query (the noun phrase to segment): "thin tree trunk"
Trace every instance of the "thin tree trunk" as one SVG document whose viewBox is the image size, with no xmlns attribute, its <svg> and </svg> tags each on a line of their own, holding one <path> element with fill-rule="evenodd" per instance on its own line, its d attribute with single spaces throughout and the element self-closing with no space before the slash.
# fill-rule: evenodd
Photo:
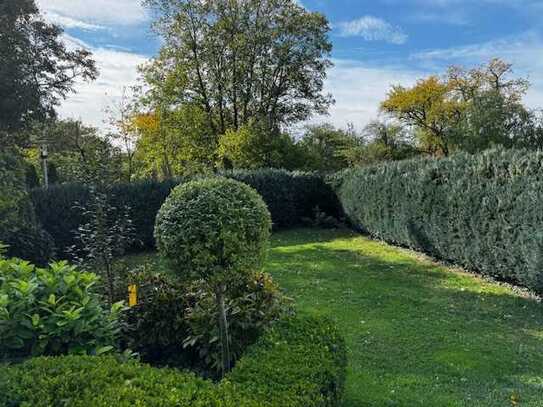
<svg viewBox="0 0 543 407">
<path fill-rule="evenodd" d="M 217 288 L 215 295 L 216 295 L 216 301 L 218 313 L 218 321 L 220 333 L 221 346 L 222 354 L 222 370 L 223 376 L 231 369 L 230 343 L 224 298 L 224 286 L 221 286 Z"/>
<path fill-rule="evenodd" d="M 114 302 L 114 285 L 113 278 L 110 261 L 109 261 L 107 257 L 104 257 L 104 263 L 106 271 L 106 275 L 108 295 L 109 305 L 112 306 Z"/>
</svg>

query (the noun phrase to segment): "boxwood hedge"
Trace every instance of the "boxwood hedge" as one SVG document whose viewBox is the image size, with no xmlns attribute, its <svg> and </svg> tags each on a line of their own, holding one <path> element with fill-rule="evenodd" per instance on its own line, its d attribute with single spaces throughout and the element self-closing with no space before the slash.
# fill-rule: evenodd
<svg viewBox="0 0 543 407">
<path fill-rule="evenodd" d="M 327 320 L 308 317 L 293 317 L 275 324 L 242 358 L 232 372 L 217 384 L 198 378 L 194 374 L 166 368 L 160 369 L 133 362 L 122 363 L 113 357 L 93 357 L 71 356 L 55 358 L 36 358 L 19 365 L 5 366 L 0 369 L 0 405 L 13 406 L 31 405 L 36 407 L 68 405 L 73 406 L 159 406 L 194 407 L 199 406 L 246 407 L 330 407 L 339 405 L 344 383 L 346 364 L 345 345 L 334 324 Z"/>
<path fill-rule="evenodd" d="M 292 172 L 274 169 L 262 169 L 264 170 L 226 172 L 221 175 L 246 183 L 256 189 L 263 198 L 269 208 L 275 229 L 287 228 L 300 225 L 304 219 L 312 216 L 314 208 L 318 206 L 321 210 L 332 216 L 340 217 L 340 205 L 334 192 L 319 174 L 311 173 Z M 81 210 L 77 208 L 77 203 L 84 204 L 88 199 L 88 191 L 85 186 L 74 184 L 52 186 L 48 189 L 33 189 L 32 196 L 37 215 L 46 231 L 53 237 L 59 257 L 66 258 L 67 249 L 75 244 L 74 232 L 82 222 Z M 137 248 L 154 248 L 153 232 L 156 215 L 162 204 L 173 188 L 185 180 L 145 181 L 114 185 L 111 189 L 110 199 L 112 205 L 118 208 L 129 206 L 137 238 Z"/>
<path fill-rule="evenodd" d="M 477 155 L 460 154 L 449 158 L 437 160 L 422 159 L 349 170 L 339 176 L 338 194 L 347 215 L 353 223 L 372 235 L 384 240 L 424 251 L 438 258 L 454 262 L 467 268 L 503 280 L 515 282 L 543 293 L 543 152 L 493 150 Z"/>
</svg>

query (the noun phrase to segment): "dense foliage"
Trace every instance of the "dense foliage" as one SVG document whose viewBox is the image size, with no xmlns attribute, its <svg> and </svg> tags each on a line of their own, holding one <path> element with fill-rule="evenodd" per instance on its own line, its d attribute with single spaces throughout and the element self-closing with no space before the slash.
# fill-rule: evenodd
<svg viewBox="0 0 543 407">
<path fill-rule="evenodd" d="M 366 168 L 359 168 L 346 171 L 340 178 L 339 196 L 346 213 L 352 222 L 378 238 L 424 251 L 432 255 L 500 279 L 516 282 L 533 289 L 543 292 L 543 272 L 541 256 L 543 245 L 543 211 L 541 207 L 543 200 L 543 153 L 520 150 L 493 150 L 474 156 L 463 154 L 440 160 L 415 160 Z"/>
<path fill-rule="evenodd" d="M 124 346 L 139 354 L 142 361 L 158 366 L 165 365 L 186 368 L 196 369 L 196 353 L 188 349 L 183 349 L 183 340 L 188 336 L 189 326 L 186 317 L 191 298 L 187 295 L 189 291 L 186 284 L 164 273 L 154 273 L 148 264 L 144 264 L 128 274 L 126 282 L 118 296 L 124 299 L 128 284 L 135 284 L 137 288 L 137 305 L 131 307 L 123 314 L 125 319 L 122 336 Z"/>
<path fill-rule="evenodd" d="M 245 278 L 239 281 L 235 281 L 228 291 L 228 295 L 225 299 L 225 315 L 228 322 L 228 330 L 230 338 L 230 351 L 232 361 L 238 361 L 248 347 L 256 341 L 267 327 L 290 311 L 287 301 L 269 275 L 258 272 L 251 273 Z M 220 334 L 218 327 L 214 322 L 219 316 L 214 297 L 207 287 L 199 282 L 190 286 L 184 297 L 187 304 L 185 318 L 188 329 L 183 341 L 183 346 L 188 353 L 197 356 L 193 368 L 213 376 L 221 370 L 221 345 L 216 339 Z"/>
<path fill-rule="evenodd" d="M 188 284 L 162 272 L 156 272 L 155 268 L 146 263 L 130 273 L 127 279 L 127 284 L 136 284 L 138 288 L 138 300 L 136 305 L 123 314 L 126 318 L 123 327 L 123 341 L 126 347 L 139 354 L 144 362 L 159 366 L 167 365 L 198 371 L 201 375 L 215 377 L 220 367 L 220 344 L 216 339 L 219 334 L 215 323 L 217 317 L 214 299 L 205 286 L 198 282 Z M 231 291 L 226 303 L 226 308 L 230 331 L 233 359 L 237 360 L 247 348 L 257 340 L 267 326 L 284 315 L 288 304 L 268 275 L 261 273 L 253 273 L 247 282 L 243 281 Z M 126 284 L 121 295 L 126 295 Z"/>
<path fill-rule="evenodd" d="M 22 162 L 17 156 L 15 151 L 0 151 L 0 241 L 8 246 L 8 256 L 22 257 L 40 264 L 46 264 L 53 252 L 53 243 L 51 238 L 42 228 L 36 218 L 33 206 L 26 188 L 25 168 Z"/>
<path fill-rule="evenodd" d="M 457 151 L 479 152 L 497 146 L 509 148 L 515 147 L 540 148 L 542 144 L 543 130 L 540 112 L 530 110 L 521 103 L 529 87 L 529 82 L 522 78 L 512 78 L 512 65 L 498 59 L 492 59 L 488 64 L 468 70 L 462 67 L 451 66 L 442 78 L 435 75 L 419 80 L 413 87 L 393 86 L 386 99 L 381 105 L 381 109 L 395 118 L 406 128 L 413 129 L 419 150 L 432 155 L 445 156 Z"/>
<path fill-rule="evenodd" d="M 298 317 L 283 321 L 273 326 L 247 353 L 232 372 L 218 385 L 177 370 L 151 368 L 134 362 L 122 363 L 111 357 L 86 357 L 36 358 L 22 364 L 0 368 L 0 405 L 17 405 L 26 404 L 38 407 L 67 403 L 72 406 L 131 406 L 135 405 L 156 406 L 179 406 L 270 407 L 329 407 L 338 406 L 342 396 L 346 366 L 346 352 L 344 342 L 334 325 L 327 320 Z"/>
<path fill-rule="evenodd" d="M 85 354 L 101 354 L 115 348 L 120 326 L 118 320 L 123 307 L 121 302 L 114 304 L 109 312 L 102 304 L 101 299 L 94 289 L 99 277 L 91 273 L 82 272 L 64 262 L 51 264 L 48 268 L 38 268 L 26 262 L 15 259 L 0 259 L 0 358 L 15 358 L 42 355 Z"/>
<path fill-rule="evenodd" d="M 216 144 L 217 138 L 228 130 L 237 131 L 242 126 L 255 120 L 263 124 L 270 130 L 268 136 L 273 137 L 279 127 L 307 119 L 314 113 L 324 113 L 333 100 L 322 92 L 327 69 L 332 65 L 329 57 L 332 47 L 328 37 L 330 27 L 324 15 L 309 11 L 293 0 L 266 0 L 201 2 L 197 0 L 146 0 L 158 18 L 153 28 L 164 39 L 159 54 L 144 70 L 144 77 L 149 87 L 145 100 L 152 109 L 164 106 L 198 109 L 203 116 L 207 129 L 211 130 L 212 144 Z"/>
<path fill-rule="evenodd" d="M 265 203 L 255 190 L 245 184 L 225 178 L 211 178 L 185 183 L 175 188 L 159 210 L 156 220 L 155 235 L 159 252 L 167 259 L 175 264 L 175 271 L 191 277 L 211 279 L 218 273 L 244 273 L 261 268 L 266 251 L 271 227 L 271 218 Z"/>
<path fill-rule="evenodd" d="M 292 172 L 272 169 L 262 169 L 253 171 L 243 170 L 226 172 L 222 175 L 245 183 L 256 189 L 265 201 L 272 216 L 273 227 L 277 229 L 288 228 L 302 224 L 305 218 L 312 218 L 317 206 L 324 212 L 337 218 L 341 217 L 340 205 L 335 194 L 320 175 L 313 173 Z M 68 254 L 67 249 L 76 244 L 76 231 L 86 220 L 79 208 L 90 199 L 89 188 L 79 184 L 54 185 L 48 189 L 34 189 L 31 194 L 37 215 L 44 228 L 53 238 L 60 258 L 65 258 Z M 134 228 L 134 234 L 137 238 L 133 249 L 154 248 L 154 240 L 153 233 L 156 214 L 171 190 L 183 180 L 149 181 L 118 184 L 111 187 L 110 205 L 118 208 L 129 207 L 130 218 Z"/>
<path fill-rule="evenodd" d="M 304 218 L 312 218 L 316 207 L 330 215 L 339 218 L 341 214 L 340 205 L 332 188 L 327 184 L 322 176 L 316 173 L 302 172 L 291 172 L 274 169 L 261 169 L 256 171 L 238 170 L 227 172 L 224 175 L 245 183 L 257 190 L 266 203 L 271 214 L 274 228 L 287 228 L 301 225 Z"/>
<path fill-rule="evenodd" d="M 93 186 L 90 190 L 90 200 L 83 205 L 79 207 L 86 221 L 78 227 L 76 235 L 77 246 L 71 249 L 72 254 L 77 263 L 81 268 L 91 270 L 99 274 L 102 279 L 109 303 L 113 305 L 115 294 L 115 289 L 118 279 L 114 262 L 115 258 L 123 256 L 135 240 L 134 231 L 130 217 L 128 207 L 120 208 L 111 205 L 109 201 L 107 191 L 101 191 Z"/>
</svg>

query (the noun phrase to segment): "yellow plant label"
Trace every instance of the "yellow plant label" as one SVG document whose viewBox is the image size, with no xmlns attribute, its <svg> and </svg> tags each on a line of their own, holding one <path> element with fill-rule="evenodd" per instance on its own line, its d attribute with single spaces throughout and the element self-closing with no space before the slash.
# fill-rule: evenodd
<svg viewBox="0 0 543 407">
<path fill-rule="evenodd" d="M 137 286 L 135 285 L 130 285 L 128 286 L 129 302 L 129 307 L 133 307 L 137 305 Z"/>
</svg>

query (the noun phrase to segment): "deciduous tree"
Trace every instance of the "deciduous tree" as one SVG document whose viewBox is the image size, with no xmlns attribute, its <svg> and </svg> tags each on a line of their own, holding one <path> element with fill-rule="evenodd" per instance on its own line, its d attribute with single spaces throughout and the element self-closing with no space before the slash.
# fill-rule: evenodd
<svg viewBox="0 0 543 407">
<path fill-rule="evenodd" d="M 41 16 L 34 0 L 3 0 L 0 5 L 0 70 L 0 132 L 3 146 L 16 143 L 24 145 L 28 140 L 21 134 L 14 135 L 35 121 L 39 121 L 55 116 L 55 106 L 72 91 L 76 79 L 93 80 L 98 74 L 89 50 L 68 47 L 61 39 L 62 29 L 56 25 L 45 22 Z"/>
<path fill-rule="evenodd" d="M 327 69 L 332 65 L 330 60 L 331 44 L 328 38 L 329 24 L 323 15 L 307 11 L 293 0 L 223 0 L 211 1 L 189 0 L 147 0 L 148 4 L 161 14 L 154 27 L 163 36 L 164 44 L 158 56 L 144 70 L 146 82 L 150 87 L 149 100 L 165 102 L 168 107 L 188 104 L 198 106 L 205 114 L 207 124 L 216 138 L 230 129 L 236 130 L 252 121 L 264 123 L 269 129 L 269 135 L 279 135 L 281 126 L 306 119 L 314 113 L 325 113 L 333 99 L 322 92 Z"/>
</svg>

